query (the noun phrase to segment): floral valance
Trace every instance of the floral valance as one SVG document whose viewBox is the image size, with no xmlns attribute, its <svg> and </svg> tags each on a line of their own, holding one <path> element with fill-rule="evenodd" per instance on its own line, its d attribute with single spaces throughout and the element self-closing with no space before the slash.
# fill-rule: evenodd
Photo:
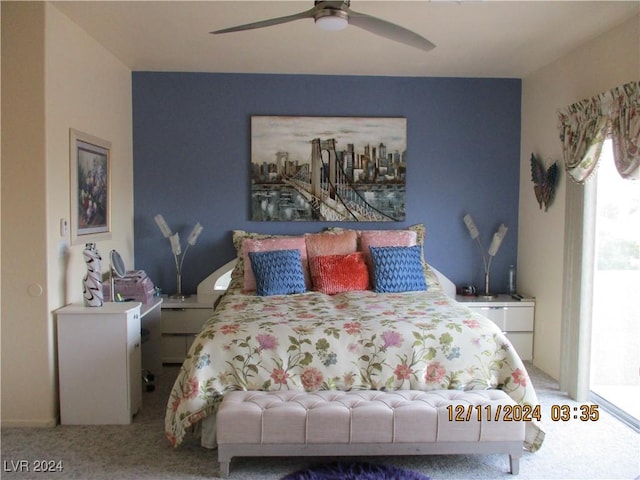
<svg viewBox="0 0 640 480">
<path fill-rule="evenodd" d="M 564 166 L 570 177 L 579 183 L 584 183 L 595 170 L 605 139 L 610 136 L 613 140 L 614 158 L 617 170 L 623 178 L 635 180 L 640 178 L 640 82 L 632 82 L 591 98 L 580 101 L 559 111 L 559 125 L 560 137 L 563 147 Z"/>
</svg>

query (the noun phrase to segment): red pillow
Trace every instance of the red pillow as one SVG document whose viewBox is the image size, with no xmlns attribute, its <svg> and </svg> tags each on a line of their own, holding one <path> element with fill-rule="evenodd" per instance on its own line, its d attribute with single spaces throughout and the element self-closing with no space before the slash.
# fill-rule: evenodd
<svg viewBox="0 0 640 480">
<path fill-rule="evenodd" d="M 313 257 L 309 259 L 309 264 L 312 282 L 314 290 L 331 295 L 348 291 L 356 291 L 367 290 L 369 285 L 369 278 L 367 266 L 362 252 L 355 252 L 347 255 L 330 255 Z"/>
</svg>

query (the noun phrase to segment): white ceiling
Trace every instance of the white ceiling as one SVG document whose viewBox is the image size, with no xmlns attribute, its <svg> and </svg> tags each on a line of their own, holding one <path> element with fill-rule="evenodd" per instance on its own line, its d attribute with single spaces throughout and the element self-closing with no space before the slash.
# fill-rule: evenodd
<svg viewBox="0 0 640 480">
<path fill-rule="evenodd" d="M 522 78 L 639 13 L 639 1 L 447 1 L 389 1 L 351 0 L 352 10 L 375 16 L 412 30 L 436 44 L 434 51 L 426 52 L 385 39 L 353 26 L 338 32 L 323 31 L 307 19 L 256 30 L 212 36 L 210 31 L 275 17 L 294 14 L 312 8 L 313 1 L 214 1 L 113 1 L 57 1 L 53 4 L 78 24 L 134 71 L 165 71 L 412 76 L 498 77 Z"/>
</svg>

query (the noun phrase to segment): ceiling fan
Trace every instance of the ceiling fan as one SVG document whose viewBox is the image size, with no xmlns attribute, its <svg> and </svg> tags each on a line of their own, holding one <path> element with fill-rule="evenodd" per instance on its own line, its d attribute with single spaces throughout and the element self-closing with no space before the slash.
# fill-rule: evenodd
<svg viewBox="0 0 640 480">
<path fill-rule="evenodd" d="M 350 9 L 350 0 L 315 0 L 313 8 L 296 14 L 265 20 L 210 32 L 214 34 L 222 34 L 266 27 L 303 19 L 312 18 L 317 25 L 328 30 L 340 30 L 346 28 L 350 24 L 380 36 L 427 51 L 436 47 L 433 43 L 414 32 L 392 23 L 366 14 L 356 12 Z"/>
</svg>

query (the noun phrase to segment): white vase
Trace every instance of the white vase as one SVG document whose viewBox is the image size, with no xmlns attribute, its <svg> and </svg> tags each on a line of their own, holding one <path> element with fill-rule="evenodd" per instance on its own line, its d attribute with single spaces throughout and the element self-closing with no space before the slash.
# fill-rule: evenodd
<svg viewBox="0 0 640 480">
<path fill-rule="evenodd" d="M 101 257 L 94 243 L 87 243 L 83 251 L 83 255 L 87 268 L 87 272 L 83 279 L 83 294 L 85 306 L 92 307 L 98 307 L 103 306 L 104 298 L 101 275 Z"/>
</svg>

